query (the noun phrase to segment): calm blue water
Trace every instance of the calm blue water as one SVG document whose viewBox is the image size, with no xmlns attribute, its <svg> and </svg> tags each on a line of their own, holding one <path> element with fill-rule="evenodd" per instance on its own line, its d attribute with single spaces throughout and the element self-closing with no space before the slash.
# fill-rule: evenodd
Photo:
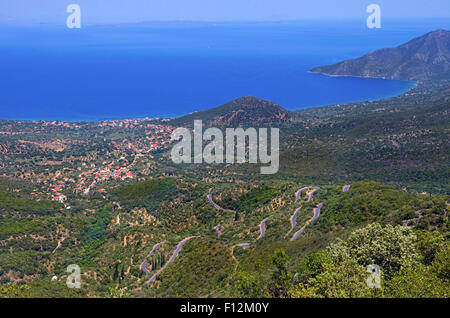
<svg viewBox="0 0 450 318">
<path fill-rule="evenodd" d="M 415 23 L 410 21 L 385 23 L 382 30 L 368 30 L 364 21 L 341 22 L 317 22 L 206 24 L 156 24 L 125 26 L 92 26 L 76 30 L 44 26 L 36 28 L 0 28 L 0 119 L 95 120 L 182 115 L 201 109 L 215 107 L 240 96 L 251 95 L 276 102 L 289 110 L 345 102 L 377 99 L 397 95 L 410 89 L 414 83 L 404 81 L 352 78 L 332 78 L 306 72 L 313 67 L 356 57 L 375 49 L 395 46 L 437 28 L 448 28 L 448 22 L 430 21 Z"/>
</svg>

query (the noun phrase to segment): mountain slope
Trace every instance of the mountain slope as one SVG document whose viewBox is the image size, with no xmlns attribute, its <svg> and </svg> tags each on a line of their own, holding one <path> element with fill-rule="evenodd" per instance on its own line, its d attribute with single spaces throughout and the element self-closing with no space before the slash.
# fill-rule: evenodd
<svg viewBox="0 0 450 318">
<path fill-rule="evenodd" d="M 192 126 L 195 120 L 202 120 L 206 126 L 228 126 L 232 127 L 239 126 L 253 126 L 268 124 L 278 124 L 291 121 L 292 117 L 289 112 L 277 104 L 272 102 L 263 100 L 252 96 L 245 96 L 227 103 L 221 106 L 209 110 L 199 111 L 173 120 L 169 123 L 176 126 Z"/>
<path fill-rule="evenodd" d="M 446 79 L 450 78 L 450 31 L 444 30 L 438 30 L 421 36 L 395 48 L 388 48 L 375 51 L 356 59 L 345 61 L 332 65 L 317 67 L 310 71 L 314 73 L 319 73 L 336 76 L 347 76 L 370 77 L 409 80 L 417 80 Z"/>
</svg>

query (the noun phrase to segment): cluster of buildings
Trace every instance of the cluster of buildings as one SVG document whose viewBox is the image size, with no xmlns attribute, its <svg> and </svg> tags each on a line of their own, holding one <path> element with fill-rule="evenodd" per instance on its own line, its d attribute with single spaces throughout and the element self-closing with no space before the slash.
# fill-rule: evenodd
<svg viewBox="0 0 450 318">
<path fill-rule="evenodd" d="M 82 165 L 86 170 L 82 172 L 78 175 L 78 181 L 76 185 L 75 191 L 79 192 L 81 191 L 85 194 L 89 194 L 90 191 L 99 183 L 111 180 L 122 181 L 133 178 L 133 174 L 131 170 L 136 162 L 136 156 L 132 164 L 122 165 L 123 163 L 127 163 L 126 157 L 121 157 L 117 164 L 114 160 L 110 163 L 105 162 L 98 168 L 95 167 L 95 164 L 91 164 L 88 168 L 85 162 Z M 101 193 L 106 193 L 106 189 L 98 189 L 97 191 Z M 78 170 L 83 170 L 83 168 L 79 166 Z"/>
<path fill-rule="evenodd" d="M 171 135 L 174 128 L 165 123 L 169 120 L 143 118 L 145 119 L 114 120 L 95 123 L 72 123 L 57 121 L 45 121 L 23 122 L 24 127 L 11 126 L 3 125 L 1 131 L 11 133 L 18 129 L 22 131 L 39 130 L 43 133 L 48 134 L 42 128 L 48 127 L 75 129 L 91 129 L 98 130 L 104 141 L 108 141 L 113 147 L 103 153 L 96 153 L 91 156 L 85 155 L 78 161 L 73 155 L 68 159 L 64 158 L 60 160 L 58 164 L 48 169 L 49 177 L 41 176 L 37 182 L 38 186 L 32 194 L 37 198 L 45 198 L 64 203 L 72 193 L 78 193 L 86 195 L 93 192 L 106 193 L 112 188 L 118 186 L 119 182 L 131 179 L 142 180 L 136 173 L 136 164 L 140 157 L 152 159 L 151 153 L 171 146 Z M 108 138 L 109 133 L 120 133 L 124 138 Z M 62 163 L 64 165 L 63 170 L 59 167 Z"/>
</svg>

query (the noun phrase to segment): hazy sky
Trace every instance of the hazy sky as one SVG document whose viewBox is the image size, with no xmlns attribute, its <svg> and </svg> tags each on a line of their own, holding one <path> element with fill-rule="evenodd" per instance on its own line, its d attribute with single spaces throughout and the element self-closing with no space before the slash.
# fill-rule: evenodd
<svg viewBox="0 0 450 318">
<path fill-rule="evenodd" d="M 359 18 L 363 19 L 367 18 L 366 7 L 372 3 L 380 4 L 383 18 L 405 17 L 450 17 L 450 0 L 0 0 L 0 24 L 16 24 L 57 23 L 64 22 L 68 15 L 65 11 L 67 5 L 74 3 L 81 5 L 83 24 L 93 24 L 172 20 L 220 21 L 239 20 L 271 20 L 304 19 Z"/>
</svg>

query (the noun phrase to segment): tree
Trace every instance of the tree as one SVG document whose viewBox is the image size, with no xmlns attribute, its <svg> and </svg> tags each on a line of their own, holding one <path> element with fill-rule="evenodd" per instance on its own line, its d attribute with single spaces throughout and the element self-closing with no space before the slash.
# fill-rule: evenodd
<svg viewBox="0 0 450 318">
<path fill-rule="evenodd" d="M 450 248 L 448 245 L 436 254 L 433 261 L 431 266 L 433 271 L 440 279 L 440 280 L 449 284 L 450 280 Z"/>
<path fill-rule="evenodd" d="M 114 268 L 113 274 L 112 277 L 113 281 L 117 281 L 119 278 L 119 263 L 115 263 Z"/>
<path fill-rule="evenodd" d="M 300 270 L 304 275 L 300 283 L 289 291 L 289 297 L 397 297 L 401 298 L 420 297 L 450 297 L 450 249 L 443 235 L 437 232 L 418 232 L 418 241 L 412 230 L 400 226 L 394 227 L 388 225 L 384 227 L 378 224 L 371 224 L 363 228 L 352 232 L 346 241 L 340 239 L 328 247 L 327 252 L 319 250 L 310 254 L 300 262 Z M 366 284 L 370 274 L 366 270 L 366 266 L 371 264 L 378 264 L 382 266 L 381 277 L 381 288 L 369 288 Z"/>
<path fill-rule="evenodd" d="M 258 298 L 267 296 L 266 291 L 266 287 L 260 275 L 254 272 L 252 273 L 242 271 L 237 274 L 237 279 L 234 285 L 236 292 L 238 297 L 249 298 Z"/>
<path fill-rule="evenodd" d="M 310 278 L 306 283 L 301 283 L 290 290 L 289 296 L 293 298 L 347 298 L 370 297 L 379 297 L 383 295 L 383 290 L 370 289 L 366 284 L 368 274 L 363 266 L 357 264 L 355 260 L 348 258 L 336 264 L 326 262 L 323 266 L 323 271 L 315 277 Z"/>
<path fill-rule="evenodd" d="M 386 292 L 388 297 L 401 298 L 435 298 L 439 297 L 448 298 L 450 295 L 450 286 L 448 282 L 443 282 L 433 271 L 431 267 L 421 264 L 413 268 L 407 268 L 402 270 L 398 273 L 390 280 L 386 282 Z"/>
<path fill-rule="evenodd" d="M 332 244 L 328 247 L 328 251 L 331 255 L 334 262 L 339 262 L 346 259 L 351 258 L 364 267 L 373 264 L 380 266 L 383 272 L 387 277 L 391 277 L 397 272 L 404 268 L 410 267 L 418 264 L 419 256 L 414 245 L 417 239 L 411 229 L 400 226 L 395 227 L 388 225 L 384 227 L 376 223 L 372 223 L 363 228 L 352 232 L 347 240 L 338 239 L 337 243 Z"/>
<path fill-rule="evenodd" d="M 109 293 L 110 298 L 128 298 L 130 295 L 129 291 L 128 293 L 126 287 L 124 288 L 120 288 L 117 286 L 110 288 Z"/>
<path fill-rule="evenodd" d="M 9 282 L 5 285 L 0 285 L 0 298 L 24 298 L 29 297 L 26 292 L 30 290 L 30 286 L 23 284 L 18 284 Z"/>
<path fill-rule="evenodd" d="M 436 254 L 445 248 L 445 239 L 443 235 L 438 231 L 429 232 L 427 231 L 418 231 L 416 232 L 418 239 L 416 245 L 417 250 L 419 251 L 422 256 L 422 262 L 426 265 L 430 265 L 434 261 Z"/>
<path fill-rule="evenodd" d="M 279 297 L 285 295 L 291 287 L 292 283 L 292 274 L 289 270 L 289 257 L 283 249 L 277 249 L 271 257 L 272 264 L 275 265 L 276 268 L 271 277 L 272 285 L 272 291 L 275 297 Z"/>
<path fill-rule="evenodd" d="M 314 277 L 324 271 L 324 264 L 332 264 L 332 258 L 330 254 L 323 250 L 318 250 L 311 253 L 305 258 L 301 261 L 298 270 L 298 272 L 307 276 L 308 277 Z"/>
</svg>

